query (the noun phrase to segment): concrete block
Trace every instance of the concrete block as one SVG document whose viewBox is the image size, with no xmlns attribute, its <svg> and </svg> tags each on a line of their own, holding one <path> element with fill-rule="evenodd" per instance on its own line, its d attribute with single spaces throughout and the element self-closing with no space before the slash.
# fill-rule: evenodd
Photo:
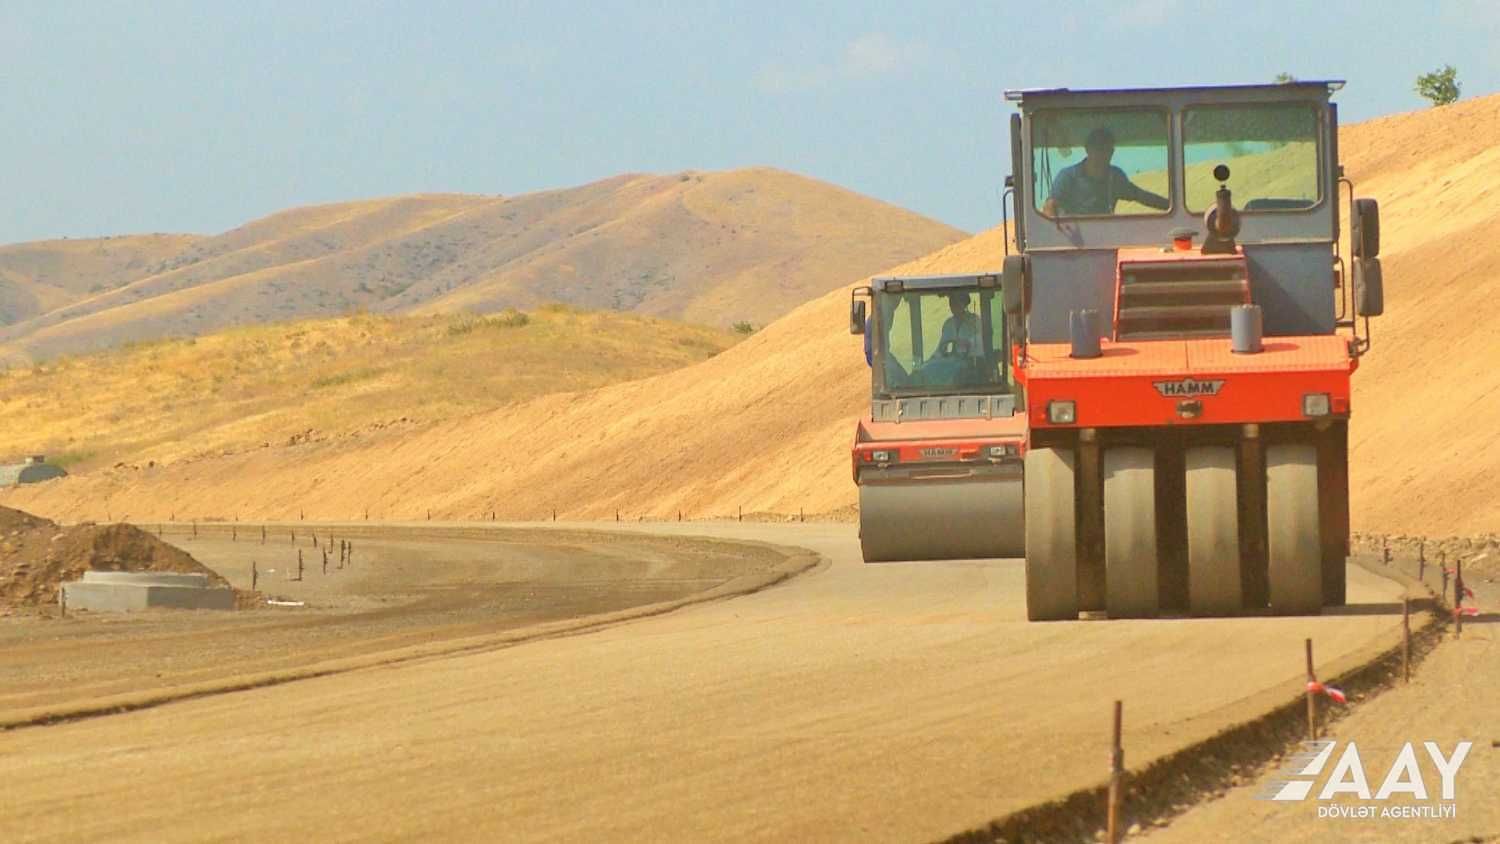
<svg viewBox="0 0 1500 844">
<path fill-rule="evenodd" d="M 151 585 L 111 582 L 97 582 L 88 579 L 62 585 L 63 595 L 68 608 L 101 612 L 128 612 L 160 607 L 172 608 L 229 610 L 235 607 L 235 595 L 232 589 L 215 589 L 181 585 Z"/>
<path fill-rule="evenodd" d="M 81 582 L 92 583 L 109 583 L 145 586 L 176 586 L 194 588 L 209 588 L 208 575 L 200 573 L 132 572 L 98 571 L 91 570 L 84 572 Z"/>
</svg>

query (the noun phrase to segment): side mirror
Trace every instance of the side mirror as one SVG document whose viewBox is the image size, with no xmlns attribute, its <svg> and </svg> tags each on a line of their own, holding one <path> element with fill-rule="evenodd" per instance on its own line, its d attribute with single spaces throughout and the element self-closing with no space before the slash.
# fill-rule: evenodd
<svg viewBox="0 0 1500 844">
<path fill-rule="evenodd" d="M 1379 259 L 1374 257 L 1355 258 L 1354 265 L 1354 292 L 1356 313 L 1362 317 L 1375 317 L 1383 314 L 1383 274 Z"/>
<path fill-rule="evenodd" d="M 1002 272 L 1002 293 L 1004 310 L 1009 315 L 1021 315 L 1029 305 L 1029 298 L 1026 294 L 1028 271 L 1027 260 L 1024 255 L 1008 255 L 1004 260 Z"/>
<path fill-rule="evenodd" d="M 864 334 L 867 317 L 866 302 L 863 300 L 856 300 L 851 303 L 850 320 L 849 329 L 851 334 L 858 335 Z"/>
<path fill-rule="evenodd" d="M 1354 199 L 1351 211 L 1352 241 L 1352 253 L 1357 258 L 1377 258 L 1380 250 L 1380 230 L 1378 201 L 1367 198 Z"/>
</svg>

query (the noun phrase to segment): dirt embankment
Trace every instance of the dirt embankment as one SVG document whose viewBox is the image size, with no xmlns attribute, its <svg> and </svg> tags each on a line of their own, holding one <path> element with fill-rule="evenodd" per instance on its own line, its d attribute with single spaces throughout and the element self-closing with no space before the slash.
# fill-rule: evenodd
<svg viewBox="0 0 1500 844">
<path fill-rule="evenodd" d="M 125 524 L 101 525 L 86 523 L 69 527 L 13 509 L 0 506 L 0 611 L 56 603 L 60 584 L 80 579 L 85 571 L 142 571 L 207 574 L 212 587 L 229 587 L 227 581 L 183 551 L 133 526 Z"/>
</svg>

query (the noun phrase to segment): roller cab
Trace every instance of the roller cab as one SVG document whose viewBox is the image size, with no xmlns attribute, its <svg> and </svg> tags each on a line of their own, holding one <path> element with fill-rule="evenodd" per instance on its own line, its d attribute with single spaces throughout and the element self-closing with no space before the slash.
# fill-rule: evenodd
<svg viewBox="0 0 1500 844">
<path fill-rule="evenodd" d="M 853 478 L 860 491 L 860 537 L 865 562 L 965 559 L 1022 556 L 1024 544 L 1022 469 L 1026 424 L 1013 376 L 999 274 L 949 276 L 876 278 L 870 286 L 854 290 L 850 323 L 851 332 L 865 335 L 872 385 L 871 411 L 857 426 L 852 449 Z"/>
</svg>

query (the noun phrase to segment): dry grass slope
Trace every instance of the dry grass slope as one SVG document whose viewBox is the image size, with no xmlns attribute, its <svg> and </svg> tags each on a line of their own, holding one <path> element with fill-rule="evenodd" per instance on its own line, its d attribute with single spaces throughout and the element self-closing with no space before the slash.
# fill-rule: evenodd
<svg viewBox="0 0 1500 844">
<path fill-rule="evenodd" d="M 75 471 L 122 463 L 139 465 L 184 461 L 299 443 L 359 438 L 385 429 L 410 431 L 432 423 L 512 404 L 550 392 L 584 389 L 694 364 L 732 345 L 736 335 L 715 329 L 628 315 L 579 312 L 564 306 L 549 306 L 532 313 L 508 311 L 492 315 L 449 314 L 424 317 L 370 315 L 238 328 L 199 338 L 154 341 L 81 357 L 62 357 L 30 369 L 0 373 L 0 439 L 16 454 L 45 453 Z"/>
<path fill-rule="evenodd" d="M 737 510 L 846 511 L 857 499 L 847 469 L 847 447 L 854 419 L 866 405 L 868 377 L 857 340 L 845 333 L 846 287 L 804 305 L 734 348 L 697 366 L 582 393 L 551 396 L 412 433 L 301 449 L 275 449 L 171 467 L 156 473 L 118 472 L 61 481 L 4 496 L 46 513 L 79 516 L 138 501 L 143 513 L 224 512 L 284 516 L 305 503 L 309 516 L 348 517 L 367 505 L 388 516 L 412 516 L 429 507 L 449 517 L 470 517 L 491 507 L 515 517 L 538 517 L 555 506 L 568 517 L 611 517 L 617 505 L 627 514 L 729 515 Z M 1487 176 L 1500 162 L 1500 95 L 1344 128 L 1341 144 L 1348 172 L 1362 193 L 1382 201 L 1388 310 L 1375 324 L 1375 349 L 1357 372 L 1352 460 L 1356 527 L 1365 530 L 1475 533 L 1500 527 L 1500 442 L 1492 435 L 1500 410 L 1500 330 L 1500 191 Z M 904 272 L 951 272 L 994 268 L 1000 263 L 1000 237 L 991 231 L 896 268 Z"/>
<path fill-rule="evenodd" d="M 180 238 L 176 251 L 148 243 L 112 274 L 81 263 L 88 255 L 50 243 L 10 247 L 52 262 L 45 278 L 105 276 L 89 285 L 94 295 L 59 296 L 28 275 L 6 284 L 6 253 L 0 250 L 0 309 L 14 325 L 0 324 L 0 359 L 41 359 L 167 336 L 200 335 L 237 325 L 341 314 L 360 309 L 388 313 L 487 312 L 552 303 L 676 318 L 725 327 L 739 320 L 762 325 L 809 298 L 863 274 L 962 238 L 961 232 L 909 212 L 815 180 L 771 169 L 760 168 L 716 173 L 620 176 L 583 186 L 510 197 L 427 195 L 310 207 L 283 212 L 215 237 Z"/>
</svg>

